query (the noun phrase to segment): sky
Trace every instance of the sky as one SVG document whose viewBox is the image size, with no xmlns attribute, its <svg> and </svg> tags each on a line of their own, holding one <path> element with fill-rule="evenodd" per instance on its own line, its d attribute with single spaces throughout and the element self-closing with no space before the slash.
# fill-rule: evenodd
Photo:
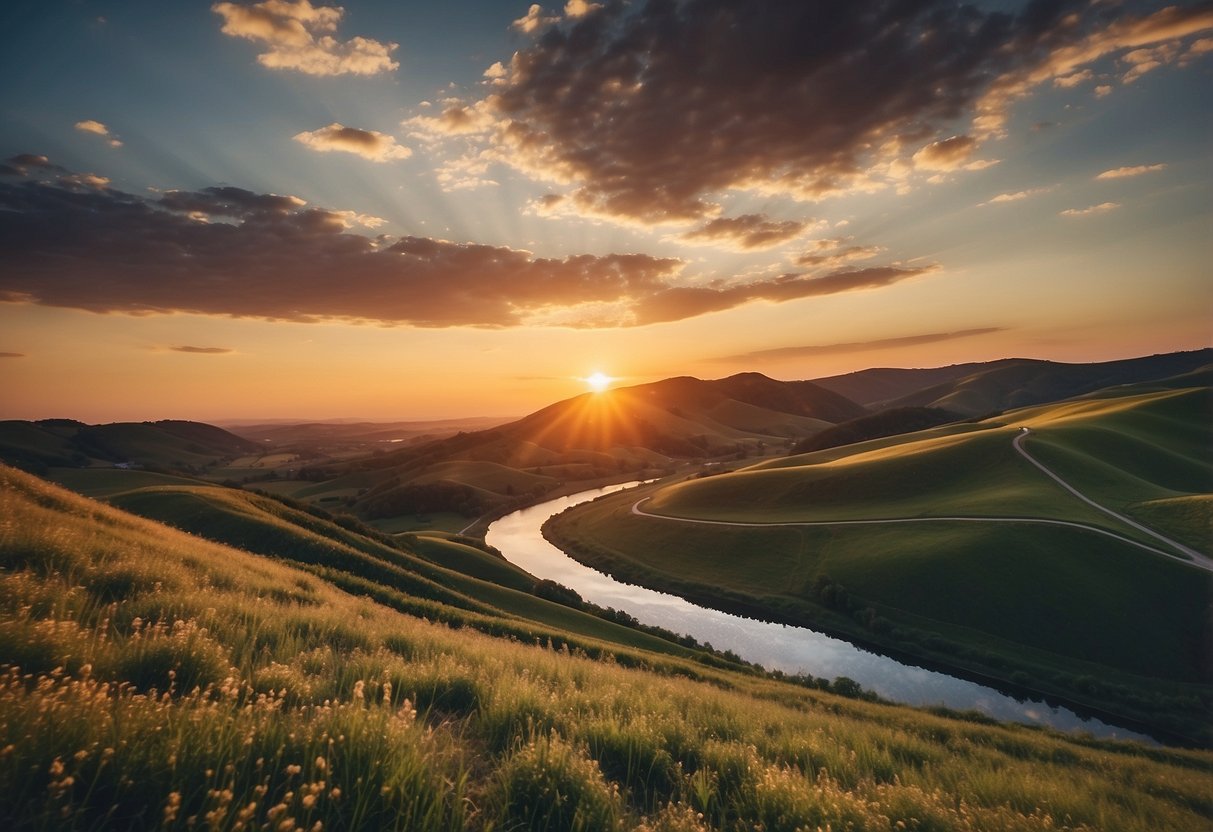
<svg viewBox="0 0 1213 832">
<path fill-rule="evenodd" d="M 779 0 L 640 0 L 602 3 L 410 2 L 6 0 L 0 14 L 0 302 L 0 418 L 74 418 L 90 422 L 157 419 L 362 418 L 381 420 L 520 415 L 581 392 L 595 372 L 629 385 L 682 374 L 711 379 L 751 370 L 781 379 L 810 379 L 877 366 L 925 367 L 1009 357 L 1091 362 L 1213 345 L 1213 3 L 1124 0 L 783 2 Z"/>
</svg>

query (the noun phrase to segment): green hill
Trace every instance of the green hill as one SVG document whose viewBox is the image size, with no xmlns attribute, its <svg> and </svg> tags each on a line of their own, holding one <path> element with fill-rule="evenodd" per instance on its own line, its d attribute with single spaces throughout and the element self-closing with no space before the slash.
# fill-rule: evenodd
<svg viewBox="0 0 1213 832">
<path fill-rule="evenodd" d="M 360 516 L 400 529 L 399 519 L 440 515 L 456 518 L 450 529 L 463 528 L 469 519 L 505 510 L 542 495 L 662 473 L 687 460 L 755 457 L 865 412 L 863 407 L 808 382 L 779 382 L 753 372 L 713 381 L 684 377 L 578 396 L 552 405 L 510 423 L 347 461 L 335 461 L 305 467 L 298 476 L 308 481 L 282 486 L 280 492 L 298 499 L 339 500 Z"/>
<path fill-rule="evenodd" d="M 642 510 L 665 517 L 712 521 L 698 524 L 635 515 L 635 495 L 615 496 L 561 515 L 547 526 L 554 539 L 579 558 L 624 578 L 673 591 L 722 608 L 825 628 L 865 641 L 1210 739 L 1209 710 L 1213 705 L 1213 585 L 1209 573 L 1184 562 L 1185 554 L 1073 497 L 1021 456 L 1012 443 L 1026 427 L 1030 454 L 1102 505 L 1137 518 L 1208 553 L 1213 484 L 1213 411 L 1209 388 L 1168 389 L 1149 392 L 1124 387 L 1104 395 L 1006 413 L 997 419 L 952 425 L 765 462 L 727 474 L 696 478 L 654 489 Z M 1021 519 L 1082 523 L 1103 533 Z M 1144 550 L 1132 541 L 1171 552 L 1172 557 Z"/>
<path fill-rule="evenodd" d="M 90 425 L 70 420 L 57 419 L 33 422 L 17 421 L 0 421 L 0 458 L 18 466 L 41 471 L 50 466 L 87 466 L 91 464 L 117 464 L 159 468 L 176 471 L 193 470 L 260 449 L 258 445 L 214 426 L 195 422 L 168 420 L 149 422 Z"/>
<path fill-rule="evenodd" d="M 1213 755 L 1201 752 L 1112 743 L 844 698 L 775 679 L 711 667 L 695 659 L 572 637 L 501 638 L 474 631 L 479 617 L 439 604 L 405 615 L 388 594 L 342 590 L 324 573 L 214 543 L 76 496 L 0 466 L 0 800 L 8 829 L 341 829 L 458 830 L 523 829 L 716 830 L 812 828 L 978 830 L 1098 829 L 1134 831 L 1201 828 L 1213 815 Z"/>
<path fill-rule="evenodd" d="M 970 416 L 1070 398 L 1117 385 L 1133 384 L 1174 377 L 1213 364 L 1213 348 L 1106 362 L 1070 364 L 1032 359 L 1010 359 L 926 369 L 903 369 L 879 368 L 814 380 L 815 384 L 840 394 L 873 409 L 896 407 L 935 407 L 948 409 Z"/>
<path fill-rule="evenodd" d="M 791 450 L 791 454 L 795 455 L 883 437 L 919 431 L 961 420 L 960 414 L 937 408 L 904 407 L 881 411 L 844 422 L 824 430 L 797 443 Z"/>
</svg>

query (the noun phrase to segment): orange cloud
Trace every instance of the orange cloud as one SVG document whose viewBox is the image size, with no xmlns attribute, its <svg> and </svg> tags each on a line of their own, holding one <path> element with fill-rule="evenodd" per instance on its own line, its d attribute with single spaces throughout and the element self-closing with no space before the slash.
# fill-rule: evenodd
<svg viewBox="0 0 1213 832">
<path fill-rule="evenodd" d="M 915 167 L 928 170 L 945 171 L 964 169 L 979 169 L 989 166 L 990 162 L 982 160 L 970 162 L 970 158 L 978 146 L 977 140 L 967 135 L 958 135 L 929 144 L 918 151 L 912 156 Z"/>
<path fill-rule="evenodd" d="M 1080 209 L 1067 209 L 1059 212 L 1059 216 L 1072 217 L 1080 217 L 1110 212 L 1121 207 L 1120 203 L 1110 202 L 1106 202 Z"/>
<path fill-rule="evenodd" d="M 1053 186 L 1035 188 L 1014 192 L 1008 192 L 999 194 L 984 202 L 978 204 L 978 207 L 1001 204 L 1019 201 L 1053 190 Z"/>
<path fill-rule="evenodd" d="M 522 32 L 530 34 L 542 27 L 558 22 L 560 17 L 544 16 L 542 8 L 539 4 L 531 4 L 525 16 L 511 22 L 512 27 Z"/>
<path fill-rule="evenodd" d="M 256 58 L 263 66 L 274 69 L 290 69 L 313 75 L 327 76 L 349 74 L 372 75 L 397 69 L 399 64 L 390 58 L 399 45 L 361 37 L 340 41 L 332 35 L 345 11 L 340 7 L 314 6 L 307 0 L 266 0 L 248 5 L 218 1 L 210 9 L 223 18 L 222 33 L 258 42 L 267 49 Z"/>
<path fill-rule="evenodd" d="M 816 240 L 811 249 L 796 257 L 794 262 L 798 265 L 816 268 L 829 267 L 837 267 L 848 263 L 870 259 L 881 253 L 883 249 L 878 246 L 844 245 L 848 239 L 840 238 Z"/>
<path fill-rule="evenodd" d="M 1161 171 L 1168 166 L 1164 163 L 1157 164 L 1130 166 L 1122 167 L 1105 171 L 1094 177 L 1098 180 L 1104 180 L 1133 177 L 1149 173 Z"/>
<path fill-rule="evenodd" d="M 1178 41 L 1213 29 L 1213 8 L 1203 3 L 1192 7 L 1170 6 L 1141 17 L 1092 4 L 1084 13 L 1074 12 L 1061 17 L 1052 28 L 1036 27 L 1031 39 L 1010 45 L 1027 58 L 1016 66 L 1010 67 L 990 87 L 977 103 L 973 126 L 979 136 L 999 135 L 1004 131 L 1010 106 L 1041 84 L 1082 74 L 1088 66 L 1105 57 L 1137 48 L 1163 43 L 1164 49 L 1125 57 L 1132 67 L 1122 81 L 1127 84 L 1143 73 L 1175 59 Z M 1095 92 L 1100 97 L 1111 91 L 1111 85 L 1101 83 Z M 1040 47 L 1046 48 L 1043 57 L 1039 56 Z"/>
<path fill-rule="evenodd" d="M 124 142 L 112 135 L 108 127 L 104 124 L 98 121 L 89 119 L 78 122 L 74 125 L 75 129 L 82 132 L 86 132 L 106 138 L 109 145 L 115 148 L 122 147 Z"/>
<path fill-rule="evenodd" d="M 337 151 L 351 153 L 372 161 L 383 162 L 408 158 L 413 152 L 408 148 L 397 144 L 395 138 L 387 134 L 350 127 L 335 122 L 325 127 L 312 131 L 302 132 L 294 136 L 295 140 L 319 152 Z"/>
</svg>

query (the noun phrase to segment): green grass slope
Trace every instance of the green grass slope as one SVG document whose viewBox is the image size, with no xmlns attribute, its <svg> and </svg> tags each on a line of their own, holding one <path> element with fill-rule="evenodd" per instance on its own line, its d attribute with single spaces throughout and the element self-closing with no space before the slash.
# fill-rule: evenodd
<svg viewBox="0 0 1213 832">
<path fill-rule="evenodd" d="M 815 626 L 890 649 L 1059 696 L 1206 741 L 1213 740 L 1213 582 L 1207 572 L 1097 533 L 1059 526 L 938 520 L 902 524 L 739 527 L 694 524 L 634 515 L 630 493 L 571 510 L 549 523 L 548 534 L 577 557 L 623 578 L 664 588 L 722 608 Z M 1208 388 L 1148 391 L 1118 390 L 1113 395 L 1021 410 L 978 424 L 955 425 L 767 462 L 729 474 L 699 478 L 655 489 L 643 510 L 671 517 L 752 523 L 964 517 L 1037 518 L 1079 522 L 1155 545 L 1162 544 L 1076 499 L 1015 452 L 1011 441 L 1030 426 L 1026 448 L 1070 482 L 1112 508 L 1134 514 L 1206 551 L 1213 466 Z"/>
<path fill-rule="evenodd" d="M 1201 350 L 1098 363 L 1074 364 L 1021 359 L 995 362 L 970 374 L 919 390 L 881 404 L 885 407 L 924 406 L 943 408 L 971 416 L 1065 399 L 1118 385 L 1138 384 L 1194 371 L 1213 362 L 1213 349 Z"/>
<path fill-rule="evenodd" d="M 256 444 L 219 428 L 201 423 L 175 420 L 149 422 L 90 425 L 70 420 L 57 419 L 34 422 L 12 421 L 0 422 L 0 459 L 41 472 L 48 466 L 84 466 L 93 462 L 130 464 L 176 470 L 201 468 L 220 461 L 260 450 Z"/>
<path fill-rule="evenodd" d="M 191 536 L 90 501 L 0 467 L 0 809 L 8 829 L 183 829 L 610 830 L 894 829 L 973 830 L 1146 830 L 1203 828 L 1213 817 L 1213 754 L 1098 742 L 842 698 L 768 679 L 704 667 L 677 657 L 621 650 L 614 661 L 437 624 L 336 588 L 319 575 Z"/>
<path fill-rule="evenodd" d="M 473 560 L 463 544 L 434 538 L 422 546 L 428 557 L 383 539 L 373 538 L 269 498 L 238 490 L 209 486 L 144 488 L 112 496 L 108 502 L 120 508 L 205 538 L 294 564 L 352 592 L 366 592 L 406 612 L 434 614 L 438 604 L 452 609 L 442 613 L 452 622 L 471 621 L 472 625 L 525 638 L 551 638 L 554 633 L 572 634 L 678 655 L 690 655 L 689 651 L 673 643 L 533 595 L 534 579 L 494 557 L 504 568 L 491 569 L 490 555 Z"/>
</svg>

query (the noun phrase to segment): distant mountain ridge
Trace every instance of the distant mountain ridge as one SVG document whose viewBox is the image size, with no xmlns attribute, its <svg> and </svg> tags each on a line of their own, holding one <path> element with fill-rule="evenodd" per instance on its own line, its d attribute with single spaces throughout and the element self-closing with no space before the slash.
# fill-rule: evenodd
<svg viewBox="0 0 1213 832">
<path fill-rule="evenodd" d="M 1200 350 L 1163 354 L 1105 362 L 1074 364 L 1035 359 L 1016 358 L 924 369 L 875 368 L 838 376 L 815 379 L 812 383 L 876 410 L 901 407 L 929 407 L 946 409 L 968 416 L 1070 398 L 1112 386 L 1145 382 L 1192 372 L 1213 363 L 1213 347 Z"/>
<path fill-rule="evenodd" d="M 0 422 L 0 457 L 21 467 L 57 466 L 81 466 L 91 459 L 111 463 L 170 468 L 179 470 L 206 463 L 218 457 L 231 457 L 260 450 L 257 444 L 213 425 L 185 420 L 165 420 L 150 422 L 126 422 L 92 425 L 69 419 L 48 419 L 33 422 L 14 420 Z"/>
</svg>

